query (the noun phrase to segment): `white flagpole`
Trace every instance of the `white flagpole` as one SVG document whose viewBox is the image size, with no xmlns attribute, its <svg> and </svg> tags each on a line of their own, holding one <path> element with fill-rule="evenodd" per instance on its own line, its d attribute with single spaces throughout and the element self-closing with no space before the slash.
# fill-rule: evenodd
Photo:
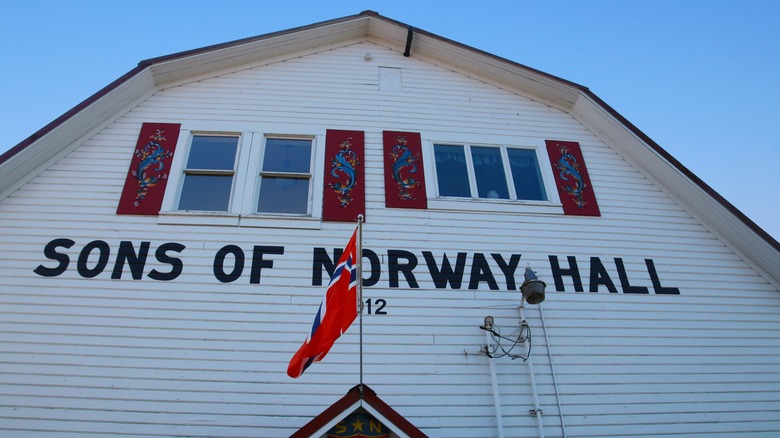
<svg viewBox="0 0 780 438">
<path fill-rule="evenodd" d="M 357 283 L 357 310 L 359 317 L 359 344 L 360 365 L 359 376 L 360 390 L 362 395 L 363 379 L 363 306 L 362 273 L 362 246 L 363 242 L 362 231 L 362 225 L 365 217 L 361 214 L 357 217 L 358 223 L 358 232 L 356 249 Z"/>
</svg>

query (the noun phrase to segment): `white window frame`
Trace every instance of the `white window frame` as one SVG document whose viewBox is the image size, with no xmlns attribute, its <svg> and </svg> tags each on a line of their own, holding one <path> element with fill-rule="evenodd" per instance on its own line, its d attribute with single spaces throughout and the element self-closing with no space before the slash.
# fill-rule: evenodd
<svg viewBox="0 0 780 438">
<path fill-rule="evenodd" d="M 316 229 L 320 228 L 321 216 L 322 202 L 316 195 L 316 185 L 324 180 L 317 170 L 321 167 L 318 159 L 325 133 L 316 135 L 300 134 L 273 134 L 255 131 L 182 129 L 178 142 L 161 210 L 157 222 L 163 224 L 215 225 L 286 228 L 297 228 Z M 264 213 L 256 211 L 259 194 L 259 179 L 266 138 L 286 138 L 310 140 L 312 144 L 310 166 L 307 214 Z M 185 175 L 185 170 L 193 137 L 197 135 L 239 137 L 231 192 L 228 211 L 185 211 L 177 209 Z"/>
<path fill-rule="evenodd" d="M 518 143 L 478 141 L 427 140 L 424 142 L 426 153 L 425 168 L 426 176 L 426 185 L 434 190 L 429 195 L 428 207 L 431 209 L 517 213 L 519 211 L 526 213 L 542 213 L 563 214 L 562 205 L 554 181 L 554 176 L 550 167 L 543 164 L 550 162 L 545 146 L 540 144 L 534 145 L 535 141 L 525 141 Z M 471 195 L 467 197 L 440 196 L 435 153 L 435 145 L 458 146 L 463 146 Z M 487 198 L 478 198 L 478 189 L 471 151 L 471 147 L 481 147 L 496 148 L 500 150 L 505 178 L 511 199 Z M 522 149 L 535 151 L 541 177 L 547 200 L 533 200 L 517 199 L 516 189 L 514 185 L 508 158 L 508 149 Z"/>
<path fill-rule="evenodd" d="M 293 218 L 302 217 L 312 217 L 314 209 L 313 197 L 314 193 L 315 160 L 317 147 L 317 137 L 312 135 L 277 134 L 273 133 L 255 133 L 252 145 L 252 153 L 250 157 L 247 172 L 252 173 L 247 175 L 246 182 L 247 186 L 244 190 L 244 199 L 243 203 L 246 207 L 242 210 L 242 215 L 257 216 L 280 216 Z M 268 176 L 288 175 L 293 176 L 307 177 L 309 184 L 309 191 L 307 197 L 307 210 L 306 214 L 258 212 L 259 194 L 261 179 L 264 173 Z M 267 139 L 282 139 L 305 140 L 311 141 L 310 158 L 310 171 L 306 173 L 294 173 L 266 172 L 262 171 Z"/>
<path fill-rule="evenodd" d="M 234 194 L 237 190 L 237 182 L 240 171 L 238 167 L 243 160 L 242 154 L 246 147 L 247 138 L 242 132 L 230 131 L 189 131 L 181 133 L 177 145 L 175 157 L 171 167 L 171 171 L 168 176 L 170 181 L 167 187 L 161 211 L 176 211 L 184 213 L 219 215 L 228 214 L 234 207 L 235 203 Z M 231 188 L 227 211 L 187 211 L 178 209 L 180 198 L 187 173 L 187 165 L 193 140 L 197 136 L 224 137 L 238 138 L 233 171 Z M 216 173 L 226 173 L 220 171 Z"/>
</svg>

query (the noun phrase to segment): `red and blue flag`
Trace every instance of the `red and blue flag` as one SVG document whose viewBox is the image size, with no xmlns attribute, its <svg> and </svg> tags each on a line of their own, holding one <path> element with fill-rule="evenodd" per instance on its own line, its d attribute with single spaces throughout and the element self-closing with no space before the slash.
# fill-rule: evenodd
<svg viewBox="0 0 780 438">
<path fill-rule="evenodd" d="M 323 299 L 314 320 L 310 334 L 290 361 L 287 372 L 290 377 L 295 378 L 299 377 L 312 363 L 321 361 L 326 355 L 336 341 L 348 328 L 357 316 L 357 287 L 356 230 L 353 234 L 342 255 L 335 269 Z"/>
</svg>

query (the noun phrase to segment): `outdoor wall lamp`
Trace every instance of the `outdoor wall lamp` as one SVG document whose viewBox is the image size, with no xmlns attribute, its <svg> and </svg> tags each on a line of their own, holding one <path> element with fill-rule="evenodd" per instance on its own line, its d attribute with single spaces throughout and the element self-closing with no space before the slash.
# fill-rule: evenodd
<svg viewBox="0 0 780 438">
<path fill-rule="evenodd" d="M 531 337 L 530 328 L 527 322 L 523 319 L 520 323 L 519 330 L 514 334 L 507 336 L 501 335 L 500 330 L 492 316 L 486 316 L 480 328 L 488 333 L 494 344 L 490 344 L 482 346 L 482 350 L 489 358 L 497 358 L 508 356 L 513 359 L 521 359 L 525 362 L 530 355 L 531 345 Z M 525 271 L 524 276 L 525 280 L 520 287 L 522 295 L 521 308 L 524 306 L 523 301 L 532 304 L 538 304 L 544 301 L 546 284 L 537 278 L 536 274 L 529 266 Z M 523 344 L 527 342 L 526 354 L 511 354 L 512 350 L 519 344 Z M 504 345 L 500 344 L 503 340 Z"/>
<path fill-rule="evenodd" d="M 525 280 L 520 288 L 524 300 L 530 304 L 538 304 L 544 301 L 545 297 L 545 290 L 546 284 L 537 278 L 536 274 L 529 266 L 525 271 L 524 276 Z"/>
</svg>

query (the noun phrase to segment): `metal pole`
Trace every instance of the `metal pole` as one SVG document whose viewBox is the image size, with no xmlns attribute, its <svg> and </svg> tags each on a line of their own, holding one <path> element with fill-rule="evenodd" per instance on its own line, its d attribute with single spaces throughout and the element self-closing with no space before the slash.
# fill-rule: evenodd
<svg viewBox="0 0 780 438">
<path fill-rule="evenodd" d="M 497 380 L 496 370 L 493 358 L 488 356 L 489 366 L 490 364 L 491 381 L 493 392 L 495 411 L 496 409 L 496 415 L 497 437 L 500 438 L 504 438 L 502 417 Z M 492 341 L 489 333 L 486 329 L 485 333 L 487 342 L 486 347 L 487 349 Z"/>
<path fill-rule="evenodd" d="M 360 360 L 359 381 L 361 389 L 363 385 L 363 319 L 362 268 L 362 247 L 363 243 L 362 230 L 362 225 L 365 217 L 361 214 L 357 217 L 358 223 L 358 232 L 356 250 L 357 286 L 357 310 L 359 317 L 359 352 Z"/>
<path fill-rule="evenodd" d="M 544 430 L 542 420 L 542 411 L 539 404 L 539 400 L 536 385 L 536 381 L 534 372 L 533 363 L 530 353 L 528 349 L 528 357 L 526 361 L 528 367 L 534 404 L 534 408 L 530 413 L 536 417 L 539 431 L 539 438 L 544 438 Z M 524 300 L 522 300 L 520 308 L 521 316 L 521 320 L 525 322 L 525 313 Z"/>
<path fill-rule="evenodd" d="M 546 326 L 542 307 L 540 302 L 539 309 L 543 331 L 545 337 L 550 365 L 552 379 L 561 423 L 562 434 L 563 438 L 567 438 L 567 436 L 561 402 L 553 360 L 553 356 L 551 351 L 551 347 Z"/>
</svg>

